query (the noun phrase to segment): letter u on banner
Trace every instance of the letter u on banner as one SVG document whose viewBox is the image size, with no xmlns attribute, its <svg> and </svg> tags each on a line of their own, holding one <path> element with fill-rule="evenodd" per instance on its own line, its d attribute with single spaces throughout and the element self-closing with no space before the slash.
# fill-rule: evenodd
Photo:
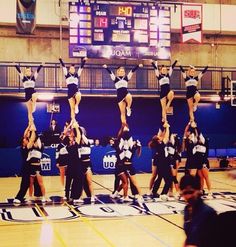
<svg viewBox="0 0 236 247">
<path fill-rule="evenodd" d="M 33 34 L 36 24 L 36 14 L 35 16 L 36 8 L 36 0 L 16 0 L 17 5 L 16 8 L 16 32 L 20 34 Z"/>
<path fill-rule="evenodd" d="M 183 4 L 181 9 L 182 35 L 182 41 L 183 43 L 187 42 L 196 43 L 202 43 L 202 5 Z"/>
</svg>

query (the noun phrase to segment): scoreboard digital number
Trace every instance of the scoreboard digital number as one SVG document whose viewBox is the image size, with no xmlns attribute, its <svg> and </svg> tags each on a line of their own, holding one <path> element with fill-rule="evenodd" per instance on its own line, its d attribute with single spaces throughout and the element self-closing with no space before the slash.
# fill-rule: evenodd
<svg viewBox="0 0 236 247">
<path fill-rule="evenodd" d="M 143 5 L 138 3 L 130 5 L 125 5 L 118 2 L 114 4 L 106 4 L 102 2 L 92 0 L 88 1 L 84 0 L 83 3 L 79 2 L 70 2 L 69 5 L 70 20 L 69 25 L 69 53 L 70 57 L 82 57 L 86 56 L 92 58 L 100 58 L 151 59 L 170 59 L 170 11 L 169 7 L 165 7 L 161 8 L 152 4 Z"/>
<path fill-rule="evenodd" d="M 123 16 L 132 17 L 132 15 L 133 11 L 132 6 L 123 6 L 111 5 L 109 9 L 109 15 L 112 16 Z"/>
<path fill-rule="evenodd" d="M 102 17 L 98 16 L 100 17 L 95 17 L 94 20 L 94 28 L 108 28 L 108 18 L 106 17 Z"/>
</svg>

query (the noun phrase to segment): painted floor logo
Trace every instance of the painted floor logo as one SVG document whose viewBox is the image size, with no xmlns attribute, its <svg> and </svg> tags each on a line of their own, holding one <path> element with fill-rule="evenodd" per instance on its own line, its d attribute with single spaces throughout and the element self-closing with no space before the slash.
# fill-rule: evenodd
<svg viewBox="0 0 236 247">
<path fill-rule="evenodd" d="M 140 203 L 136 201 L 127 203 L 123 203 L 118 199 L 113 199 L 106 195 L 96 195 L 97 199 L 95 203 L 91 204 L 88 199 L 84 199 L 84 203 L 74 204 L 69 204 L 63 201 L 61 197 L 51 197 L 51 201 L 46 203 L 42 203 L 39 201 L 33 201 L 35 202 L 21 204 L 17 206 L 12 203 L 12 199 L 8 199 L 8 202 L 0 203 L 0 221 L 17 222 L 33 222 L 42 221 L 46 219 L 58 221 L 63 220 L 73 220 L 82 217 L 82 216 L 96 218 L 96 217 L 103 218 L 135 216 L 152 215 L 160 215 L 183 214 L 185 204 L 183 201 L 175 200 L 163 202 L 164 201 L 155 201 L 152 199 L 145 198 L 144 202 Z M 236 193 L 226 192 L 222 192 L 220 193 L 214 193 L 213 198 L 205 200 L 207 204 L 214 208 L 219 214 L 228 211 L 236 211 Z"/>
</svg>

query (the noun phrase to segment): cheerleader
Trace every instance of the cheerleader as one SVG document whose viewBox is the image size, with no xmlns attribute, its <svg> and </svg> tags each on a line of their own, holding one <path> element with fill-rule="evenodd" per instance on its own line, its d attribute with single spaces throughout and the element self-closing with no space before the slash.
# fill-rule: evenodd
<svg viewBox="0 0 236 247">
<path fill-rule="evenodd" d="M 160 98 L 162 109 L 162 122 L 166 122 L 167 118 L 167 111 L 170 106 L 172 101 L 174 97 L 174 94 L 173 90 L 170 89 L 170 78 L 172 74 L 174 68 L 177 62 L 177 60 L 175 60 L 175 61 L 171 66 L 168 71 L 166 66 L 164 65 L 160 66 L 160 71 L 157 66 L 157 62 L 153 61 L 152 64 L 153 67 L 160 86 Z"/>
<path fill-rule="evenodd" d="M 66 179 L 65 192 L 65 196 L 67 200 L 68 200 L 72 199 L 74 203 L 78 203 L 83 201 L 80 198 L 82 194 L 83 184 L 83 177 L 84 179 L 83 172 L 81 158 L 81 154 L 79 150 L 80 148 L 81 137 L 81 133 L 79 129 L 79 126 L 77 122 L 73 121 L 72 128 L 72 129 L 69 135 L 69 144 L 66 148 L 68 153 L 68 162 Z"/>
<path fill-rule="evenodd" d="M 69 138 L 64 135 L 60 137 L 60 142 L 56 149 L 56 165 L 59 170 L 60 174 L 60 180 L 63 190 L 65 189 L 65 174 L 67 166 L 68 158 L 68 153 L 66 147 L 68 146 L 69 142 Z"/>
<path fill-rule="evenodd" d="M 68 136 L 71 130 L 71 127 L 72 123 L 70 123 L 66 122 L 66 124 L 62 133 L 60 136 L 60 142 L 56 149 L 56 165 L 59 170 L 60 174 L 60 181 L 64 192 L 65 186 L 65 176 L 66 170 L 68 163 L 68 153 L 66 148 L 69 144 L 69 140 Z"/>
<path fill-rule="evenodd" d="M 106 64 L 102 66 L 107 70 L 110 75 L 111 78 L 114 83 L 117 90 L 117 98 L 121 116 L 121 122 L 122 124 L 126 124 L 126 114 L 128 117 L 131 116 L 132 95 L 128 92 L 127 86 L 128 88 L 128 82 L 132 77 L 133 73 L 139 68 L 144 66 L 140 64 L 136 66 L 126 75 L 125 68 L 123 67 L 119 67 L 116 72 L 116 75 L 108 68 Z"/>
<path fill-rule="evenodd" d="M 112 193 L 110 195 L 111 198 L 115 198 L 120 197 L 120 195 L 119 193 L 122 189 L 122 185 L 121 181 L 120 176 L 119 177 L 116 171 L 115 172 L 114 189 Z M 138 193 L 137 189 L 130 179 L 129 180 L 129 181 L 131 192 L 134 197 L 137 197 L 135 196 L 139 194 Z M 117 140 L 115 138 L 111 138 L 109 142 L 110 142 L 110 146 L 115 149 L 115 143 L 117 143 Z M 117 161 L 116 164 L 115 166 L 117 166 Z M 116 161 L 118 160 L 116 157 Z M 135 143 L 136 145 L 136 142 Z"/>
<path fill-rule="evenodd" d="M 179 187 L 177 178 L 178 170 L 179 165 L 181 161 L 181 148 L 180 139 L 177 135 L 172 133 L 170 136 L 170 137 L 169 141 L 167 145 L 168 149 L 168 157 L 169 155 L 171 169 L 172 177 L 173 182 L 169 191 L 169 194 L 172 195 L 173 193 L 173 183 L 176 191 L 176 193 L 175 197 L 178 198 L 179 196 Z"/>
<path fill-rule="evenodd" d="M 208 196 L 210 197 L 212 196 L 211 189 L 211 182 L 209 176 L 209 169 L 210 169 L 208 157 L 209 145 L 208 141 L 200 132 L 200 135 L 198 135 L 198 130 L 197 133 L 197 139 L 198 139 L 195 147 L 193 151 L 195 154 L 195 158 L 198 165 L 198 169 L 197 173 L 200 178 L 201 184 L 201 188 L 204 193 L 204 182 L 206 182 L 206 184 L 208 191 Z"/>
<path fill-rule="evenodd" d="M 91 147 L 92 147 L 94 142 L 92 139 L 88 139 L 86 135 L 86 131 L 84 128 L 80 127 L 81 137 L 81 139 L 79 151 L 81 155 L 82 168 L 84 176 L 85 176 L 84 189 L 88 197 L 89 195 L 91 202 L 94 202 L 95 200 L 94 192 L 92 182 L 92 165 L 90 156 L 91 154 Z"/>
<path fill-rule="evenodd" d="M 15 67 L 18 72 L 23 83 L 23 85 L 25 92 L 25 98 L 28 114 L 28 118 L 29 124 L 33 124 L 34 119 L 33 116 L 34 111 L 35 113 L 36 108 L 37 94 L 35 88 L 35 83 L 39 72 L 43 66 L 43 63 L 39 66 L 35 72 L 34 74 L 32 70 L 30 67 L 26 67 L 24 73 L 21 70 L 19 65 L 16 65 L 14 62 L 15 66 Z"/>
<path fill-rule="evenodd" d="M 195 67 L 190 65 L 189 69 L 187 74 L 181 65 L 180 64 L 180 68 L 187 88 L 186 97 L 189 109 L 190 122 L 194 121 L 194 113 L 197 109 L 198 104 L 200 100 L 200 94 L 197 89 L 197 86 L 199 81 L 202 77 L 205 72 L 207 71 L 208 67 L 207 65 L 204 69 L 204 70 L 197 75 L 196 76 L 196 71 Z"/>
<path fill-rule="evenodd" d="M 159 128 L 158 134 L 153 136 L 151 141 L 149 141 L 148 146 L 151 150 L 152 154 L 152 173 L 149 184 L 149 196 L 153 195 L 152 194 L 152 191 L 154 183 L 157 177 L 157 165 L 155 161 L 156 154 L 158 150 L 158 143 L 161 138 L 162 138 L 163 133 Z"/>
<path fill-rule="evenodd" d="M 196 127 L 197 127 L 195 122 L 190 123 L 190 121 L 185 128 L 182 145 L 182 151 L 186 151 L 186 156 L 185 171 L 191 175 L 194 176 L 197 174 L 198 165 L 194 156 L 194 152 L 193 151 L 196 145 L 197 141 L 196 131 Z"/>
<path fill-rule="evenodd" d="M 130 134 L 129 129 L 127 124 L 123 124 L 118 134 L 117 142 L 115 145 L 116 150 L 117 158 L 116 172 L 120 178 L 122 182 L 123 193 L 124 193 L 122 198 L 120 199 L 124 202 L 129 201 L 131 201 L 128 196 L 128 179 L 130 179 L 137 190 L 137 198 L 139 202 L 143 201 L 142 195 L 141 197 L 141 192 L 135 177 L 136 172 L 132 162 L 132 160 L 136 152 L 137 152 L 138 156 L 140 156 L 141 152 L 141 145 L 139 141 L 134 142 L 132 137 Z"/>
<path fill-rule="evenodd" d="M 31 126 L 29 125 L 28 125 L 24 132 L 24 134 L 21 140 L 21 148 L 22 166 L 21 175 L 22 175 L 19 192 L 17 194 L 14 200 L 13 199 L 13 203 L 20 203 L 24 201 L 24 198 L 28 190 L 30 183 L 30 172 L 29 165 L 27 161 L 28 151 L 27 144 L 28 146 L 30 136 L 31 134 L 30 130 Z M 37 180 L 35 180 L 34 187 L 34 195 L 37 196 L 42 196 L 41 191 L 39 186 Z"/>
<path fill-rule="evenodd" d="M 41 174 L 41 165 L 40 161 L 42 157 L 43 146 L 41 141 L 39 137 L 37 135 L 35 125 L 31 125 L 30 129 L 31 135 L 29 141 L 27 145 L 28 153 L 26 161 L 28 162 L 30 170 L 30 178 L 29 195 L 32 200 L 33 191 L 33 187 L 35 178 L 36 178 L 38 182 L 41 189 L 42 195 L 43 196 L 41 201 L 46 203 L 45 194 L 45 187 L 43 182 L 43 178 Z"/>
<path fill-rule="evenodd" d="M 168 155 L 167 146 L 167 144 L 169 140 L 169 125 L 167 122 L 163 125 L 164 129 L 164 130 L 161 136 L 156 140 L 157 142 L 157 151 L 155 155 L 154 161 L 156 164 L 158 173 L 158 177 L 155 181 L 153 186 L 152 193 L 153 195 L 157 195 L 157 192 L 160 186 L 162 180 L 163 178 L 165 183 L 161 193 L 160 197 L 163 201 L 168 200 L 168 196 L 167 195 L 172 183 L 172 177 L 170 163 Z"/>
<path fill-rule="evenodd" d="M 87 58 L 82 58 L 81 60 L 81 64 L 77 72 L 76 73 L 75 65 L 73 64 L 69 67 L 69 71 L 66 67 L 62 59 L 60 57 L 59 59 L 60 63 L 62 66 L 65 77 L 68 90 L 68 99 L 70 107 L 71 113 L 71 120 L 75 120 L 75 115 L 78 114 L 79 110 L 79 104 L 81 100 L 81 92 L 78 90 L 79 80 L 80 77 Z"/>
</svg>

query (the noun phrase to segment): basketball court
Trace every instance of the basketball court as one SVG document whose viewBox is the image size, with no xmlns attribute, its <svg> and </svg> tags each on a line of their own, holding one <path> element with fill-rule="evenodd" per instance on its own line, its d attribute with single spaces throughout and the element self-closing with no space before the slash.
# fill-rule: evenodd
<svg viewBox="0 0 236 247">
<path fill-rule="evenodd" d="M 52 200 L 43 204 L 39 201 L 18 205 L 14 205 L 12 202 L 21 178 L 0 178 L 0 188 L 8 188 L 1 191 L 1 202 L 0 206 L 1 214 L 1 232 L 0 234 L 1 246 L 15 246 L 17 241 L 17 246 L 95 246 L 144 246 L 167 246 L 178 247 L 182 246 L 185 238 L 183 227 L 183 209 L 186 204 L 182 201 L 171 200 L 167 202 L 155 201 L 146 197 L 143 203 L 132 202 L 128 203 L 122 203 L 117 199 L 111 199 L 109 196 L 113 188 L 114 175 L 93 175 L 93 181 L 96 197 L 96 202 L 92 204 L 84 197 L 84 203 L 74 204 L 62 200 L 63 193 L 58 186 L 59 176 L 44 177 L 48 197 Z M 227 211 L 235 210 L 236 206 L 236 180 L 233 180 L 227 176 L 227 171 L 210 172 L 212 184 L 213 198 L 205 201 L 220 213 Z M 138 174 L 137 177 L 144 195 L 148 191 L 147 184 L 151 174 Z M 179 178 L 184 174 L 179 173 Z"/>
<path fill-rule="evenodd" d="M 200 132 L 196 136 L 200 150 L 192 150 L 190 156 L 198 152 L 206 155 L 210 163 L 209 173 L 211 185 L 203 188 L 210 193 L 202 196 L 205 202 L 219 214 L 236 210 L 236 178 L 228 175 L 230 171 L 236 171 L 236 66 L 235 62 L 236 46 L 236 27 L 235 22 L 236 4 L 234 0 L 180 1 L 156 0 L 105 1 L 101 0 L 9 0 L 0 2 L 0 189 L 0 247 L 106 247 L 183 247 L 186 236 L 183 228 L 185 201 L 181 198 L 169 197 L 165 200 L 149 196 L 150 190 L 149 186 L 154 158 L 149 145 L 153 135 L 171 130 L 167 139 L 170 145 L 172 133 L 182 141 L 187 139 L 185 128 L 191 126 L 193 136 L 200 129 L 204 142 L 199 144 Z M 74 202 L 80 198 L 71 196 L 79 186 L 67 189 L 71 194 L 67 199 L 59 176 L 57 152 L 56 148 L 64 142 L 61 136 L 67 136 L 69 140 L 62 153 L 71 162 L 68 166 L 88 164 L 85 171 L 69 175 L 74 179 L 73 175 L 81 178 L 80 185 L 92 167 L 93 174 L 92 179 L 95 201 L 91 202 L 84 191 L 80 202 Z M 120 165 L 134 165 L 137 172 L 136 178 L 141 191 L 140 200 L 133 198 L 130 188 L 128 194 L 129 202 L 121 201 L 125 185 L 116 199 L 112 197 L 118 155 L 109 140 L 118 140 L 120 150 Z M 37 170 L 32 174 L 26 168 L 22 176 L 26 180 L 35 176 L 44 181 L 40 186 L 42 197 L 29 198 L 28 191 L 24 198 L 15 198 L 21 182 L 22 149 L 27 151 L 24 162 Z M 163 140 L 165 156 L 177 154 L 182 158 L 177 177 L 170 173 L 171 183 L 180 179 L 184 174 L 187 150 L 181 150 L 176 146 L 166 155 L 167 145 Z M 133 146 L 138 144 L 142 152 L 140 157 L 133 152 Z M 128 179 L 131 169 L 119 173 L 120 177 L 124 175 Z M 70 151 L 71 146 L 76 150 L 73 164 Z M 198 171 L 208 167 L 205 159 Z M 51 125 L 53 121 L 58 125 L 57 134 Z M 124 136 L 116 135 L 121 127 Z M 22 136 L 27 145 L 18 142 Z M 100 143 L 95 148 L 90 140 Z M 162 180 L 159 193 L 165 185 Z M 209 150 L 205 143 L 209 139 Z M 127 137 L 125 131 L 133 134 Z M 67 122 L 71 129 L 65 128 Z"/>
</svg>

